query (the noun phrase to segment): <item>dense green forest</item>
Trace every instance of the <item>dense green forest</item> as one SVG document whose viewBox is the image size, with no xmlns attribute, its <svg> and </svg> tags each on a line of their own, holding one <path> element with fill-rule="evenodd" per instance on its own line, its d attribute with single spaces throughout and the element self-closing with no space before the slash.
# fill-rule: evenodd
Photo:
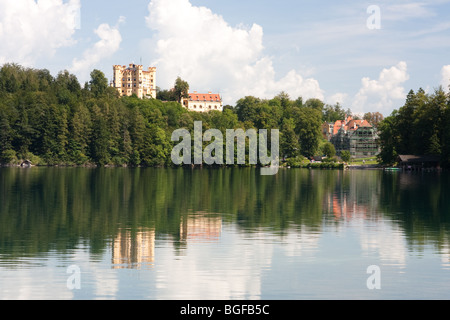
<svg viewBox="0 0 450 320">
<path fill-rule="evenodd" d="M 225 106 L 223 112 L 213 111 L 206 113 L 189 112 L 177 102 L 183 93 L 175 90 L 181 88 L 185 91 L 189 89 L 187 83 L 178 78 L 175 83 L 174 90 L 159 90 L 157 99 L 139 99 L 135 97 L 119 97 L 117 92 L 108 85 L 108 80 L 100 70 L 92 70 L 90 81 L 81 86 L 75 75 L 63 70 L 54 78 L 48 70 L 31 69 L 14 64 L 5 64 L 0 71 L 0 164 L 18 164 L 26 158 L 36 165 L 63 165 L 166 166 L 171 165 L 171 151 L 174 144 L 171 140 L 171 134 L 175 129 L 186 128 L 192 132 L 194 121 L 202 121 L 204 130 L 215 128 L 225 133 L 225 129 L 265 129 L 280 128 L 280 154 L 284 157 L 306 157 L 321 153 L 324 142 L 321 135 L 321 126 L 324 120 L 334 121 L 348 113 L 339 106 L 328 106 L 316 98 L 304 102 L 301 97 L 294 101 L 284 92 L 269 100 L 248 96 L 237 101 L 235 106 Z"/>
<path fill-rule="evenodd" d="M 399 110 L 394 110 L 392 114 L 381 122 L 378 128 L 381 150 L 379 157 L 380 162 L 386 164 L 394 164 L 397 160 L 397 156 L 402 154 L 425 155 L 437 155 L 441 157 L 442 166 L 450 166 L 450 94 L 446 93 L 441 86 L 431 94 L 427 94 L 421 87 L 416 93 L 412 90 L 408 93 L 405 103 Z"/>
<path fill-rule="evenodd" d="M 53 77 L 47 69 L 26 68 L 16 64 L 4 64 L 0 70 L 0 165 L 17 165 L 26 159 L 37 165 L 100 166 L 172 166 L 171 152 L 175 142 L 171 141 L 172 131 L 183 127 L 193 133 L 194 121 L 202 121 L 204 130 L 215 128 L 221 130 L 225 136 L 226 129 L 280 129 L 280 156 L 295 163 L 304 158 L 319 155 L 335 156 L 334 147 L 322 138 L 321 127 L 324 122 L 334 122 L 352 114 L 351 110 L 346 110 L 338 104 L 328 105 L 318 99 L 303 101 L 302 96 L 294 100 L 283 92 L 271 99 L 262 99 L 252 96 L 243 97 L 236 102 L 235 106 L 225 105 L 223 112 L 213 111 L 206 113 L 191 112 L 181 106 L 179 102 L 189 89 L 188 83 L 177 77 L 173 90 L 158 90 L 157 99 L 139 99 L 135 97 L 120 97 L 116 91 L 108 85 L 108 80 L 100 70 L 93 70 L 89 81 L 82 86 L 75 75 L 63 70 Z M 395 162 L 398 154 L 441 154 L 445 165 L 450 163 L 450 98 L 441 87 L 432 94 L 427 94 L 421 89 L 415 94 L 412 90 L 407 96 L 405 105 L 385 119 L 378 112 L 365 114 L 364 118 L 378 128 L 381 146 L 380 163 L 391 164 Z"/>
</svg>

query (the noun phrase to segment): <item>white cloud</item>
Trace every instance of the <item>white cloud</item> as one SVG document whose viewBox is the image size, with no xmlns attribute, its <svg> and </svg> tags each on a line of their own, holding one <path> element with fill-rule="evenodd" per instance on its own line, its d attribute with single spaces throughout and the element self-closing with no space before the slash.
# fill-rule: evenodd
<svg viewBox="0 0 450 320">
<path fill-rule="evenodd" d="M 102 24 L 93 32 L 101 39 L 91 47 L 85 50 L 81 59 L 74 58 L 70 71 L 76 74 L 80 79 L 87 79 L 89 74 L 92 70 L 100 61 L 106 57 L 112 56 L 120 47 L 122 40 L 121 34 L 118 29 L 119 24 L 123 22 L 125 18 L 121 17 L 117 26 L 113 27 L 107 24 Z"/>
<path fill-rule="evenodd" d="M 38 59 L 42 57 L 50 57 L 54 55 L 56 49 L 73 45 L 75 42 L 72 37 L 79 25 L 80 0 L 71 0 L 64 2 L 61 0 L 18 0 L 12 1 L 0 0 L 0 64 L 8 62 L 13 62 L 25 65 L 31 65 Z"/>
<path fill-rule="evenodd" d="M 441 84 L 444 90 L 447 92 L 450 90 L 450 65 L 447 65 L 442 68 L 441 73 L 442 78 L 441 80 Z"/>
<path fill-rule="evenodd" d="M 152 0 L 148 6 L 149 12 L 147 19 L 147 25 L 157 32 L 151 42 L 157 58 L 154 63 L 158 70 L 158 86 L 165 88 L 171 87 L 178 75 L 190 83 L 191 90 L 204 91 L 216 91 L 222 94 L 226 103 L 234 104 L 236 100 L 246 95 L 253 95 L 263 98 L 270 98 L 282 91 L 286 91 L 294 98 L 301 96 L 306 99 L 312 97 L 323 98 L 323 93 L 317 81 L 313 79 L 305 79 L 294 69 L 278 80 L 271 57 L 264 56 L 263 35 L 263 29 L 259 25 L 231 27 L 224 19 L 207 8 L 194 6 L 187 0 L 176 0 L 170 1 Z"/>
<path fill-rule="evenodd" d="M 344 93 L 336 93 L 332 95 L 325 101 L 325 102 L 331 105 L 336 105 L 334 104 L 339 103 L 341 106 L 345 104 L 348 98 L 348 94 Z"/>
<path fill-rule="evenodd" d="M 387 5 L 386 10 L 383 16 L 383 19 L 390 20 L 407 20 L 415 18 L 419 18 L 421 19 L 435 16 L 436 14 L 430 7 L 429 9 L 429 4 L 420 2 L 413 2 L 409 3 L 391 5 Z"/>
<path fill-rule="evenodd" d="M 427 35 L 444 32 L 448 32 L 448 31 L 450 28 L 450 22 L 443 22 L 441 23 L 437 23 L 436 25 L 432 25 L 428 27 L 417 31 L 412 33 L 411 35 L 415 37 L 418 36 L 422 36 Z"/>
<path fill-rule="evenodd" d="M 402 84 L 408 80 L 409 76 L 407 72 L 407 63 L 402 61 L 388 69 L 383 69 L 380 74 L 378 80 L 372 80 L 366 77 L 361 80 L 362 86 L 358 93 L 355 96 L 352 105 L 352 110 L 356 113 L 366 111 L 376 112 L 377 111 L 382 113 L 386 116 L 390 114 L 391 110 L 402 106 L 394 104 L 404 100 L 406 96 L 406 92 Z"/>
</svg>

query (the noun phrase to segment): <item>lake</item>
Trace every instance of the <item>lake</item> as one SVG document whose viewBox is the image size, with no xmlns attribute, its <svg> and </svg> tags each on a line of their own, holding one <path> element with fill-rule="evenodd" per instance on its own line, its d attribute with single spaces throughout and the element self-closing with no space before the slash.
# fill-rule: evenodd
<svg viewBox="0 0 450 320">
<path fill-rule="evenodd" d="M 212 300 L 405 299 L 450 299 L 450 176 L 448 172 L 433 173 L 389 172 L 378 170 L 329 170 L 281 169 L 276 176 L 262 176 L 256 168 L 199 169 L 123 168 L 35 168 L 0 168 L 0 299 L 87 299 Z"/>
</svg>

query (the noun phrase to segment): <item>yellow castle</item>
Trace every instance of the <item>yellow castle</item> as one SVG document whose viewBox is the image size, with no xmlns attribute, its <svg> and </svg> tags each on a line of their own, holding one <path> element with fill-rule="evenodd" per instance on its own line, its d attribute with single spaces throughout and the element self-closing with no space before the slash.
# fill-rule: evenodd
<svg viewBox="0 0 450 320">
<path fill-rule="evenodd" d="M 113 81 L 111 82 L 111 86 L 118 90 L 121 96 L 130 96 L 135 93 L 140 99 L 145 98 L 156 98 L 156 67 L 149 67 L 148 70 L 144 70 L 143 65 L 129 64 L 129 67 L 117 65 L 113 65 Z"/>
</svg>

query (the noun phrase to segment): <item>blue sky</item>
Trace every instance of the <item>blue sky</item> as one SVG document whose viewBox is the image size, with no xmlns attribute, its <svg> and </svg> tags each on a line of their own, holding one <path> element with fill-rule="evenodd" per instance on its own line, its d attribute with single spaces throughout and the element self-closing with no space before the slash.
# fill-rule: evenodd
<svg viewBox="0 0 450 320">
<path fill-rule="evenodd" d="M 447 87 L 450 82 L 450 0 L 433 0 L 425 2 L 411 1 L 339 1 L 195 0 L 131 0 L 127 1 L 103 0 L 0 0 L 0 63 L 13 62 L 37 68 L 47 68 L 54 74 L 66 69 L 75 74 L 82 84 L 88 80 L 90 71 L 100 68 L 110 80 L 113 64 L 143 63 L 144 67 L 157 66 L 157 85 L 163 89 L 170 89 L 178 75 L 189 82 L 192 91 L 213 91 L 221 93 L 225 102 L 233 105 L 238 99 L 248 94 L 269 99 L 283 90 L 294 99 L 301 96 L 305 99 L 316 97 L 330 104 L 338 102 L 345 108 L 359 113 L 373 111 L 382 112 L 385 116 L 403 105 L 406 93 L 421 87 L 430 92 L 440 85 Z"/>
</svg>

